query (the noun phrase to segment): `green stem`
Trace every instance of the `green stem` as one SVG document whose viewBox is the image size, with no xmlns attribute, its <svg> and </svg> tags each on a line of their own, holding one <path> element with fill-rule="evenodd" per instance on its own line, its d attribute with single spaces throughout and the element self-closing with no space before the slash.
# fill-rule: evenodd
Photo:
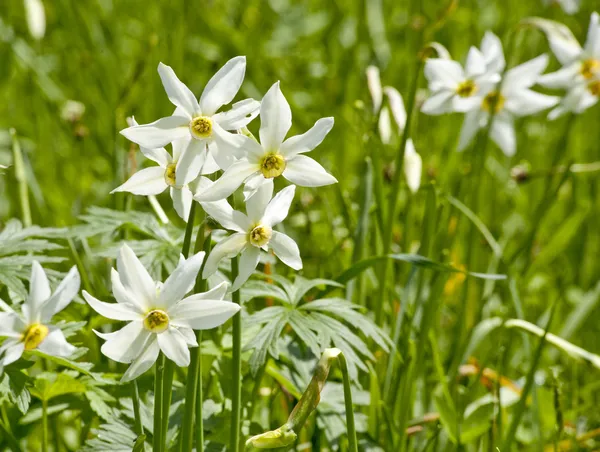
<svg viewBox="0 0 600 452">
<path fill-rule="evenodd" d="M 390 253 L 392 244 L 393 228 L 398 204 L 400 183 L 403 175 L 403 168 L 406 145 L 408 140 L 412 124 L 416 95 L 424 62 L 420 56 L 416 66 L 416 71 L 409 94 L 407 106 L 407 118 L 405 127 L 402 133 L 402 137 L 400 146 L 396 155 L 395 164 L 395 171 L 389 196 L 389 204 L 387 210 L 387 219 L 383 240 L 383 251 L 385 256 Z M 391 264 L 386 260 L 383 265 L 379 288 L 379 293 L 376 316 L 376 323 L 380 326 L 383 317 L 387 275 Z"/>
<path fill-rule="evenodd" d="M 139 437 L 144 434 L 144 430 L 141 417 L 140 408 L 140 404 L 139 391 L 137 383 L 137 379 L 132 382 L 133 395 L 132 396 L 133 406 L 135 425 L 135 431 Z"/>
<path fill-rule="evenodd" d="M 233 339 L 233 351 L 232 355 L 233 365 L 233 383 L 232 406 L 231 422 L 230 441 L 230 452 L 237 452 L 239 448 L 239 444 L 241 420 L 241 384 L 242 380 L 241 369 L 241 345 L 242 333 L 241 314 L 239 311 L 233 318 L 233 329 L 232 333 Z M 232 261 L 232 274 L 231 280 L 234 282 L 239 273 L 239 258 L 235 257 Z M 239 290 L 232 293 L 232 302 L 240 304 L 240 294 Z"/>
<path fill-rule="evenodd" d="M 153 452 L 162 452 L 162 434 L 161 432 L 163 423 L 162 422 L 162 403 L 163 399 L 162 395 L 163 389 L 163 373 L 165 358 L 163 354 L 161 353 L 158 358 L 155 366 L 154 403 L 154 418 L 153 441 Z"/>
<path fill-rule="evenodd" d="M 201 330 L 197 332 L 198 352 L 197 360 L 198 372 L 197 370 L 198 377 L 194 385 L 197 389 L 196 394 L 196 410 L 195 414 L 196 418 L 196 425 L 195 438 L 196 452 L 203 452 L 204 448 L 203 416 L 203 396 L 202 373 L 202 356 L 201 352 L 202 336 L 202 332 Z"/>
<path fill-rule="evenodd" d="M 74 239 L 68 238 L 67 241 L 74 261 L 81 277 L 83 285 L 87 292 L 93 293 L 92 287 L 89 278 L 88 274 L 78 253 L 73 240 Z"/>
<path fill-rule="evenodd" d="M 343 377 L 344 396 L 347 428 L 348 443 L 348 448 L 349 452 L 358 452 L 357 437 L 354 418 L 352 396 L 350 381 L 346 359 L 342 352 L 338 357 Z"/>
<path fill-rule="evenodd" d="M 42 400 L 42 452 L 48 452 L 48 408 L 46 400 Z"/>
<path fill-rule="evenodd" d="M 30 227 L 32 224 L 32 220 L 28 192 L 28 188 L 26 175 L 22 152 L 16 133 L 15 129 L 10 129 L 10 134 L 12 139 L 13 157 L 13 161 L 15 173 L 15 177 L 17 181 L 22 220 L 25 227 Z"/>
</svg>

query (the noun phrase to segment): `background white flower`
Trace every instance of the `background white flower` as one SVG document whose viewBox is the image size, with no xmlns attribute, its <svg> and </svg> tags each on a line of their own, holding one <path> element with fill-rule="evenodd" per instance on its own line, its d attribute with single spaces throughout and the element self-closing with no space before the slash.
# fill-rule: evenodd
<svg viewBox="0 0 600 452">
<path fill-rule="evenodd" d="M 25 0 L 24 2 L 26 14 L 26 18 L 29 31 L 31 35 L 34 39 L 39 40 L 44 37 L 46 29 L 46 18 L 44 6 L 41 0 Z"/>
<path fill-rule="evenodd" d="M 52 316 L 67 307 L 79 290 L 80 284 L 80 276 L 76 268 L 72 267 L 68 274 L 52 294 L 48 279 L 42 267 L 38 262 L 34 260 L 32 267 L 29 295 L 22 307 L 22 315 L 12 312 L 0 312 L 0 336 L 8 337 L 0 347 L 0 368 L 18 360 L 24 351 L 36 349 L 50 355 L 68 357 L 77 349 L 68 343 L 62 331 L 57 327 L 50 324 Z"/>
<path fill-rule="evenodd" d="M 245 181 L 247 187 L 246 191 L 246 199 L 262 184 L 271 179 L 282 176 L 296 185 L 308 187 L 317 187 L 336 183 L 337 179 L 327 172 L 319 163 L 303 154 L 313 150 L 322 142 L 333 126 L 335 120 L 331 117 L 319 119 L 312 128 L 303 134 L 291 137 L 284 141 L 292 123 L 291 109 L 281 90 L 277 81 L 265 95 L 261 103 L 260 112 L 261 123 L 260 132 L 260 143 L 249 137 L 239 135 L 244 142 L 243 146 L 245 156 L 230 166 L 217 181 L 205 191 L 197 194 L 196 199 L 202 202 L 215 201 L 226 198 Z"/>
<path fill-rule="evenodd" d="M 204 257 L 203 251 L 186 260 L 182 257 L 178 266 L 163 284 L 155 282 L 131 249 L 126 244 L 121 247 L 117 261 L 117 270 L 112 270 L 112 290 L 117 303 L 106 303 L 98 300 L 85 291 L 82 292 L 86 300 L 95 311 L 107 318 L 129 322 L 126 326 L 116 332 L 104 334 L 95 332 L 106 341 L 101 348 L 102 353 L 114 361 L 131 364 L 123 376 L 121 382 L 131 381 L 149 369 L 157 359 L 160 351 L 179 366 L 184 367 L 189 365 L 190 361 L 189 347 L 198 345 L 192 330 L 215 328 L 222 324 L 239 311 L 240 305 L 222 300 L 227 290 L 227 284 L 223 283 L 208 292 L 184 297 L 192 289 Z"/>
<path fill-rule="evenodd" d="M 234 210 L 226 200 L 222 200 L 214 202 L 200 202 L 204 210 L 225 228 L 235 232 L 215 245 L 207 260 L 202 275 L 205 279 L 217 271 L 220 261 L 225 258 L 231 258 L 240 254 L 239 273 L 232 287 L 232 291 L 237 290 L 252 274 L 258 265 L 261 249 L 267 251 L 270 247 L 281 261 L 295 270 L 300 270 L 302 266 L 299 249 L 295 241 L 285 234 L 271 229 L 286 218 L 295 192 L 295 185 L 286 187 L 273 197 L 273 182 L 270 180 L 260 186 L 254 194 L 247 199 L 246 206 L 247 214 Z M 199 192 L 207 188 L 212 182 L 203 177 L 199 182 Z"/>
<path fill-rule="evenodd" d="M 152 149 L 159 148 L 179 139 L 186 139 L 182 157 L 185 167 L 200 168 L 206 155 L 206 146 L 221 169 L 225 169 L 240 155 L 240 148 L 243 144 L 238 135 L 232 134 L 226 130 L 235 130 L 245 126 L 257 115 L 260 103 L 252 99 L 246 99 L 234 104 L 229 111 L 217 112 L 222 106 L 230 103 L 238 92 L 244 79 L 246 60 L 242 55 L 228 61 L 208 82 L 198 101 L 188 87 L 179 80 L 172 68 L 160 63 L 158 69 L 159 74 L 170 101 L 177 107 L 173 115 L 162 118 L 150 124 L 134 126 L 120 131 L 124 136 L 141 146 Z M 197 173 L 191 179 L 196 178 Z"/>
</svg>

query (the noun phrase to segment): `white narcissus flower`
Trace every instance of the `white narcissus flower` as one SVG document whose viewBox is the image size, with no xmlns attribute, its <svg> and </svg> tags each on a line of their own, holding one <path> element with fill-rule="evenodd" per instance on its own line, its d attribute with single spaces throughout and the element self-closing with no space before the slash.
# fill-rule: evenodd
<svg viewBox="0 0 600 452">
<path fill-rule="evenodd" d="M 420 187 L 422 170 L 422 160 L 420 156 L 416 151 L 413 141 L 409 138 L 407 141 L 404 157 L 404 169 L 407 185 L 412 193 L 416 193 Z"/>
<path fill-rule="evenodd" d="M 479 129 L 487 125 L 493 111 L 494 115 L 490 133 L 491 138 L 508 157 L 516 153 L 516 139 L 513 121 L 515 117 L 532 115 L 555 105 L 560 101 L 558 97 L 545 95 L 530 90 L 546 67 L 548 63 L 548 55 L 542 55 L 507 71 L 499 87 L 490 88 L 485 93 L 477 109 L 466 113 L 460 135 L 458 150 L 464 150 L 472 140 Z"/>
<path fill-rule="evenodd" d="M 466 112 L 476 109 L 481 102 L 484 94 L 500 80 L 500 72 L 504 67 L 505 63 L 500 41 L 493 33 L 487 32 L 482 41 L 482 51 L 472 46 L 469 51 L 464 69 L 458 62 L 443 58 L 431 58 L 426 61 L 424 70 L 425 76 L 429 83 L 430 96 L 422 105 L 421 112 L 431 115 L 437 115 L 452 112 Z"/>
<path fill-rule="evenodd" d="M 140 146 L 141 151 L 145 157 L 160 165 L 143 169 L 137 172 L 123 184 L 115 189 L 110 193 L 119 192 L 128 192 L 138 195 L 149 196 L 158 194 L 169 188 L 175 210 L 183 220 L 187 221 L 194 196 L 187 185 L 200 174 L 211 174 L 219 169 L 210 154 L 204 159 L 184 159 L 182 154 L 187 143 L 186 139 L 180 139 L 172 142 L 173 156 L 168 153 L 165 148 L 148 149 Z M 131 117 L 131 125 L 136 126 L 137 122 Z"/>
<path fill-rule="evenodd" d="M 193 330 L 201 330 L 214 328 L 222 324 L 239 311 L 240 305 L 222 300 L 227 290 L 227 283 L 222 284 L 205 293 L 195 294 L 186 297 L 193 287 L 204 257 L 203 251 L 185 260 L 182 255 L 179 265 L 163 284 L 153 280 L 146 269 L 128 246 L 123 244 L 117 259 L 117 270 L 111 270 L 112 290 L 117 303 L 106 303 L 98 300 L 83 290 L 83 295 L 91 307 L 99 314 L 110 319 L 129 322 L 126 326 L 116 332 L 104 334 L 96 331 L 97 335 L 106 340 L 101 349 L 102 353 L 114 361 L 131 364 L 122 377 L 122 382 L 131 381 L 148 370 L 156 361 L 161 351 L 179 366 L 184 367 L 189 365 L 190 359 L 189 347 L 198 346 Z"/>
<path fill-rule="evenodd" d="M 600 95 L 600 16 L 595 11 L 591 17 L 585 44 L 583 49 L 571 35 L 569 40 L 560 33 L 547 33 L 549 43 L 553 52 L 563 67 L 556 72 L 545 74 L 539 78 L 540 85 L 555 89 L 567 89 L 568 91 L 559 106 L 550 112 L 549 118 L 554 119 L 567 112 L 580 113 L 598 102 Z"/>
<path fill-rule="evenodd" d="M 31 35 L 34 39 L 39 40 L 44 37 L 46 28 L 46 19 L 44 6 L 41 0 L 25 0 L 26 19 L 29 31 Z"/>
<path fill-rule="evenodd" d="M 225 228 L 235 232 L 216 245 L 207 259 L 202 276 L 204 280 L 217 271 L 220 261 L 226 258 L 231 258 L 240 254 L 239 273 L 232 286 L 233 291 L 237 290 L 252 274 L 258 265 L 261 249 L 266 251 L 270 248 L 281 261 L 295 270 L 301 270 L 302 264 L 299 249 L 295 241 L 284 233 L 274 231 L 273 227 L 283 221 L 287 216 L 295 191 L 295 185 L 286 187 L 273 197 L 273 183 L 271 179 L 260 185 L 254 194 L 247 199 L 246 206 L 247 214 L 234 210 L 226 200 L 222 200 L 214 202 L 200 202 L 204 210 Z M 211 181 L 205 178 L 201 178 L 198 189 L 200 192 L 211 185 Z"/>
<path fill-rule="evenodd" d="M 224 170 L 231 165 L 236 157 L 241 157 L 240 149 L 243 144 L 238 135 L 227 132 L 245 127 L 258 113 L 260 103 L 252 99 L 246 99 L 234 104 L 229 111 L 217 112 L 221 107 L 230 103 L 238 92 L 244 79 L 246 64 L 246 57 L 238 56 L 228 61 L 208 82 L 198 101 L 188 87 L 179 80 L 172 68 L 160 63 L 158 69 L 159 74 L 170 101 L 177 107 L 172 116 L 164 117 L 152 123 L 130 127 L 121 131 L 125 137 L 145 148 L 156 149 L 180 139 L 185 140 L 185 144 L 182 159 L 186 162 L 185 167 L 198 168 L 203 166 L 207 147 L 220 168 Z M 191 179 L 198 177 L 196 172 Z"/>
<path fill-rule="evenodd" d="M 197 194 L 196 199 L 201 202 L 217 201 L 225 198 L 235 191 L 242 183 L 246 183 L 246 198 L 253 194 L 259 186 L 267 181 L 280 176 L 299 186 L 318 187 L 335 183 L 337 179 L 327 172 L 318 162 L 302 154 L 311 151 L 322 142 L 333 126 L 335 120 L 331 117 L 319 119 L 312 128 L 303 134 L 291 137 L 284 141 L 291 126 L 292 117 L 290 107 L 281 90 L 277 81 L 265 95 L 261 103 L 260 110 L 261 125 L 260 130 L 260 143 L 249 137 L 242 135 L 238 135 L 244 142 L 243 147 L 246 155 L 229 167 L 219 179 L 205 191 Z"/>
<path fill-rule="evenodd" d="M 53 294 L 48 279 L 39 262 L 33 261 L 30 283 L 29 295 L 22 307 L 22 315 L 12 312 L 0 312 L 0 336 L 8 337 L 0 347 L 0 368 L 18 360 L 24 351 L 37 349 L 49 355 L 64 357 L 72 355 L 76 348 L 67 342 L 65 336 L 59 328 L 50 324 L 52 316 L 66 308 L 79 291 L 80 283 L 80 276 L 76 268 L 72 268 Z"/>
</svg>

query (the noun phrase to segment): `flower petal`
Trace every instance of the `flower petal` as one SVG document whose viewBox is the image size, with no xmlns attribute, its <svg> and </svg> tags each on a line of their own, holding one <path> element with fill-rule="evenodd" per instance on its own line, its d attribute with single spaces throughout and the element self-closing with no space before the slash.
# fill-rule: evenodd
<svg viewBox="0 0 600 452">
<path fill-rule="evenodd" d="M 485 73 L 486 69 L 486 64 L 485 59 L 482 53 L 475 47 L 471 47 L 468 53 L 466 62 L 465 67 L 466 76 L 469 78 L 474 78 L 481 75 Z"/>
<path fill-rule="evenodd" d="M 466 149 L 473 139 L 477 133 L 480 127 L 480 112 L 476 110 L 466 113 L 464 119 L 460 134 L 458 148 L 459 151 Z"/>
<path fill-rule="evenodd" d="M 209 175 L 214 173 L 220 170 L 219 166 L 216 162 L 213 156 L 216 148 L 216 145 L 214 141 L 209 142 L 207 155 L 204 163 L 200 172 L 201 175 Z"/>
<path fill-rule="evenodd" d="M 298 155 L 287 161 L 286 169 L 283 173 L 284 178 L 297 185 L 307 187 L 318 187 L 337 183 L 337 179 L 330 174 L 317 162 L 311 158 L 303 155 Z"/>
<path fill-rule="evenodd" d="M 543 54 L 517 66 L 507 71 L 502 84 L 502 93 L 509 93 L 521 89 L 530 87 L 536 83 L 537 83 L 538 79 L 547 66 L 548 62 L 548 55 Z"/>
<path fill-rule="evenodd" d="M 159 166 L 156 166 L 143 169 L 132 175 L 125 183 L 111 191 L 111 194 L 117 192 L 129 192 L 138 195 L 147 196 L 161 194 L 168 186 L 165 180 L 165 169 Z"/>
<path fill-rule="evenodd" d="M 183 298 L 193 288 L 199 271 L 205 256 L 205 252 L 200 252 L 186 260 L 181 262 L 167 279 L 164 283 L 159 295 L 158 300 L 157 307 L 168 309 Z"/>
<path fill-rule="evenodd" d="M 198 103 L 194 95 L 188 87 L 183 83 L 179 79 L 171 67 L 166 65 L 161 62 L 158 66 L 158 72 L 165 90 L 171 102 L 176 106 L 183 110 L 190 120 L 193 116 L 199 112 L 199 108 Z"/>
<path fill-rule="evenodd" d="M 257 223 L 262 219 L 266 209 L 273 195 L 273 191 L 274 187 L 273 183 L 273 179 L 268 179 L 265 183 L 260 185 L 256 192 L 246 200 L 246 209 L 248 217 L 252 223 Z"/>
<path fill-rule="evenodd" d="M 103 302 L 90 295 L 85 289 L 82 293 L 85 299 L 88 303 L 95 311 L 104 317 L 115 320 L 129 321 L 140 320 L 141 314 L 135 310 L 133 306 L 120 303 L 109 303 Z"/>
<path fill-rule="evenodd" d="M 140 299 L 139 303 L 149 307 L 156 298 L 156 286 L 154 281 L 146 269 L 137 257 L 133 251 L 127 244 L 123 244 L 117 257 L 117 268 L 121 281 L 126 289 L 134 296 Z"/>
<path fill-rule="evenodd" d="M 295 192 L 295 186 L 291 185 L 280 191 L 267 205 L 260 223 L 262 223 L 272 227 L 280 223 L 287 217 Z"/>
<path fill-rule="evenodd" d="M 509 157 L 514 155 L 516 151 L 516 137 L 512 118 L 508 115 L 497 115 L 494 119 L 491 128 L 491 139 L 498 145 L 505 155 Z"/>
<path fill-rule="evenodd" d="M 37 347 L 38 350 L 49 355 L 63 357 L 69 357 L 78 349 L 69 343 L 68 343 L 63 333 L 60 329 L 56 328 L 51 330 L 41 343 Z"/>
<path fill-rule="evenodd" d="M 247 145 L 249 138 L 240 134 L 234 134 L 226 131 L 217 123 L 213 121 L 213 145 L 209 148 L 212 155 L 216 162 L 222 170 L 226 170 L 234 163 L 236 158 L 241 158 L 244 154 L 244 149 Z"/>
<path fill-rule="evenodd" d="M 246 66 L 246 56 L 237 56 L 228 61 L 208 82 L 200 98 L 200 107 L 203 115 L 211 116 L 222 106 L 231 102 L 241 87 L 244 78 Z"/>
<path fill-rule="evenodd" d="M 420 156 L 416 151 L 413 141 L 409 138 L 406 143 L 406 146 L 404 160 L 404 169 L 407 185 L 412 193 L 416 193 L 420 187 L 422 168 L 422 160 Z"/>
<path fill-rule="evenodd" d="M 101 352 L 111 360 L 122 363 L 130 363 L 142 354 L 148 343 L 151 339 L 152 333 L 145 329 L 142 320 L 138 320 L 130 323 L 116 332 L 100 336 L 107 340 L 101 347 Z"/>
<path fill-rule="evenodd" d="M 260 108 L 260 102 L 250 98 L 234 103 L 229 111 L 217 113 L 213 116 L 213 120 L 219 123 L 222 128 L 226 130 L 236 130 L 246 126 L 250 122 L 258 115 Z"/>
<path fill-rule="evenodd" d="M 244 183 L 243 193 L 244 195 L 244 202 L 247 202 L 248 199 L 255 194 L 258 189 L 264 184 L 268 183 L 269 179 L 265 178 L 261 172 L 257 172 L 246 179 Z"/>
<path fill-rule="evenodd" d="M 506 100 L 505 106 L 506 110 L 517 116 L 523 116 L 532 115 L 554 106 L 560 101 L 560 97 L 546 95 L 527 89 L 517 91 L 513 92 L 511 96 Z"/>
<path fill-rule="evenodd" d="M 130 127 L 123 130 L 120 133 L 131 141 L 136 143 L 141 146 L 152 149 L 162 147 L 178 139 L 186 137 L 190 135 L 189 128 L 189 119 L 183 116 L 168 116 L 160 119 L 152 123 Z"/>
<path fill-rule="evenodd" d="M 24 351 L 24 342 L 10 339 L 3 344 L 8 346 L 4 350 L 3 356 L 0 360 L 0 370 L 4 366 L 6 366 L 18 360 L 22 355 Z"/>
<path fill-rule="evenodd" d="M 50 320 L 53 315 L 63 310 L 73 299 L 79 291 L 80 285 L 80 276 L 76 266 L 73 266 L 67 275 L 63 280 L 49 299 L 45 301 L 41 307 L 40 319 L 42 323 Z"/>
<path fill-rule="evenodd" d="M 301 153 L 309 152 L 319 145 L 330 131 L 334 124 L 334 117 L 320 118 L 313 126 L 313 127 L 303 134 L 291 137 L 283 142 L 280 149 L 280 153 L 284 156 L 289 157 Z"/>
<path fill-rule="evenodd" d="M 190 363 L 190 355 L 188 346 L 185 337 L 175 328 L 170 325 L 167 330 L 157 335 L 158 345 L 167 358 L 174 362 L 178 367 L 187 367 Z"/>
<path fill-rule="evenodd" d="M 211 329 L 221 325 L 238 312 L 241 308 L 238 304 L 222 300 L 206 299 L 198 301 L 187 299 L 178 304 L 176 308 L 177 310 L 172 322 L 174 326 L 191 328 L 197 330 L 202 330 Z"/>
<path fill-rule="evenodd" d="M 393 117 L 400 131 L 404 130 L 407 118 L 407 114 L 405 108 L 402 96 L 395 88 L 386 86 L 384 89 L 384 93 L 387 95 L 390 109 Z"/>
<path fill-rule="evenodd" d="M 494 33 L 487 31 L 484 35 L 481 45 L 481 50 L 485 60 L 488 72 L 495 73 L 499 73 L 503 71 L 506 64 L 504 56 L 502 44 L 499 38 Z"/>
<path fill-rule="evenodd" d="M 277 151 L 281 146 L 287 133 L 291 127 L 292 119 L 290 107 L 280 88 L 279 81 L 273 84 L 265 95 L 261 103 L 260 115 L 261 121 L 260 132 L 260 143 L 265 150 L 272 151 Z"/>
<path fill-rule="evenodd" d="M 30 280 L 29 295 L 25 305 L 28 309 L 28 315 L 26 320 L 31 320 L 32 322 L 39 321 L 39 316 L 42 305 L 51 295 L 50 285 L 47 277 L 39 262 L 34 260 L 32 263 L 32 268 Z"/>
<path fill-rule="evenodd" d="M 302 269 L 302 263 L 298 246 L 294 240 L 285 234 L 281 233 L 277 231 L 273 231 L 272 236 L 269 242 L 269 246 L 271 247 L 278 258 L 285 264 L 295 270 L 299 270 Z"/>
<path fill-rule="evenodd" d="M 366 68 L 367 84 L 371 97 L 373 105 L 373 112 L 375 113 L 379 112 L 382 105 L 383 98 L 382 91 L 381 81 L 380 76 L 380 72 L 378 67 L 371 65 Z"/>
<path fill-rule="evenodd" d="M 250 277 L 254 272 L 259 262 L 261 249 L 254 246 L 248 246 L 241 254 L 239 261 L 239 271 L 238 275 L 234 281 L 231 290 L 234 291 L 238 290 Z"/>
<path fill-rule="evenodd" d="M 178 331 L 182 334 L 185 340 L 188 347 L 198 347 L 198 343 L 196 337 L 193 330 L 191 328 L 183 327 L 177 327 Z"/>
<path fill-rule="evenodd" d="M 20 338 L 27 327 L 27 326 L 19 316 L 14 312 L 0 312 L 0 336 L 3 337 Z"/>
<path fill-rule="evenodd" d="M 259 171 L 258 165 L 249 162 L 245 159 L 240 159 L 229 167 L 216 182 L 206 189 L 196 194 L 194 198 L 201 203 L 223 200 L 233 193 L 249 176 Z"/>
<path fill-rule="evenodd" d="M 156 339 L 156 335 L 151 335 L 150 339 L 146 345 L 145 349 L 132 363 L 124 374 L 121 380 L 122 383 L 131 381 L 149 370 L 156 361 L 160 352 L 160 348 Z"/>
<path fill-rule="evenodd" d="M 205 279 L 217 271 L 220 261 L 225 258 L 230 258 L 236 256 L 243 250 L 247 243 L 247 233 L 235 233 L 219 242 L 212 250 L 205 263 L 202 275 L 202 278 Z"/>
<path fill-rule="evenodd" d="M 558 71 L 541 75 L 538 79 L 538 83 L 542 86 L 553 89 L 568 88 L 573 84 L 579 72 L 579 64 L 572 64 L 562 68 Z"/>
<path fill-rule="evenodd" d="M 163 168 L 167 166 L 171 161 L 171 157 L 164 147 L 155 148 L 151 149 L 150 148 L 140 147 L 140 151 L 144 154 L 145 157 L 159 164 Z M 139 125 L 133 116 L 130 119 L 130 125 L 133 126 L 139 126 Z"/>
<path fill-rule="evenodd" d="M 246 232 L 249 225 L 249 220 L 240 212 L 234 210 L 225 198 L 219 201 L 209 202 L 202 202 L 200 203 L 205 212 L 219 223 L 223 228 L 240 232 Z M 213 184 L 213 182 L 203 176 L 199 181 L 198 186 L 198 192 L 205 190 Z"/>
<path fill-rule="evenodd" d="M 190 189 L 186 186 L 179 188 L 171 187 L 170 194 L 175 209 L 177 213 L 183 220 L 187 222 L 193 200 L 193 195 Z"/>
<path fill-rule="evenodd" d="M 461 65 L 456 61 L 439 58 L 430 58 L 426 60 L 424 71 L 425 76 L 429 82 L 429 89 L 432 91 L 437 91 L 441 89 L 454 89 L 458 83 L 464 80 L 465 76 Z"/>
<path fill-rule="evenodd" d="M 185 298 L 182 302 L 199 302 L 203 300 L 219 300 L 223 299 L 229 288 L 230 284 L 225 281 L 223 281 L 208 291 L 191 295 Z M 174 313 L 177 307 L 173 307 Z"/>
<path fill-rule="evenodd" d="M 186 148 L 182 152 L 176 165 L 176 175 L 175 182 L 177 186 L 184 186 L 188 184 L 198 177 L 206 159 L 207 153 L 207 146 L 206 141 L 203 140 L 191 139 L 187 144 Z"/>
<path fill-rule="evenodd" d="M 600 58 L 600 15 L 596 12 L 591 13 L 591 17 L 586 40 L 584 47 L 585 52 L 590 55 L 596 58 Z"/>
<path fill-rule="evenodd" d="M 454 95 L 454 92 L 450 90 L 443 90 L 432 93 L 424 102 L 421 107 L 421 111 L 426 114 L 431 115 L 438 115 L 450 112 L 452 111 L 452 104 L 451 100 Z"/>
</svg>

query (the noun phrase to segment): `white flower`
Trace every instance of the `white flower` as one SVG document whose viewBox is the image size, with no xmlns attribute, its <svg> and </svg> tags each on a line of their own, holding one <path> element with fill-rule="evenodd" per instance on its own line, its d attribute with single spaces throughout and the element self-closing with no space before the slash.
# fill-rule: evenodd
<svg viewBox="0 0 600 452">
<path fill-rule="evenodd" d="M 596 103 L 600 94 L 600 16 L 596 12 L 592 13 L 585 44 L 583 49 L 573 37 L 567 39 L 560 33 L 547 33 L 550 46 L 553 52 L 563 67 L 555 72 L 543 75 L 539 79 L 539 83 L 546 87 L 556 89 L 568 89 L 568 93 L 558 107 L 549 113 L 549 118 L 553 119 L 568 111 L 580 113 Z"/>
<path fill-rule="evenodd" d="M 429 83 L 430 96 L 423 104 L 421 110 L 425 114 L 436 115 L 451 112 L 466 112 L 476 109 L 481 102 L 484 94 L 500 80 L 500 73 L 503 69 L 505 64 L 500 41 L 493 33 L 487 32 L 482 41 L 482 51 L 472 46 L 469 51 L 464 69 L 458 62 L 443 58 L 431 58 L 426 61 L 424 71 L 426 77 Z"/>
<path fill-rule="evenodd" d="M 80 282 L 80 277 L 76 267 L 72 268 L 53 294 L 47 277 L 39 262 L 33 261 L 32 268 L 29 295 L 22 307 L 22 315 L 12 312 L 0 312 L 0 336 L 8 337 L 0 348 L 0 368 L 18 360 L 24 351 L 37 349 L 49 355 L 67 357 L 71 355 L 76 349 L 66 341 L 65 336 L 59 328 L 50 324 L 52 316 L 67 307 L 79 290 Z"/>
<path fill-rule="evenodd" d="M 211 155 L 207 154 L 205 158 L 199 159 L 191 153 L 183 153 L 186 143 L 186 139 L 178 139 L 172 143 L 173 157 L 163 148 L 150 149 L 139 147 L 145 157 L 159 164 L 159 166 L 149 167 L 136 172 L 132 177 L 123 184 L 115 189 L 111 193 L 123 191 L 145 196 L 156 195 L 169 188 L 174 207 L 178 214 L 183 220 L 187 221 L 194 196 L 187 185 L 199 174 L 211 174 L 219 169 Z M 130 118 L 133 126 L 137 125 L 135 118 Z"/>
<path fill-rule="evenodd" d="M 239 56 L 229 61 L 209 80 L 198 102 L 188 87 L 179 80 L 172 68 L 160 63 L 158 69 L 159 74 L 170 101 L 177 107 L 172 116 L 162 118 L 150 124 L 134 126 L 120 131 L 125 137 L 145 148 L 155 149 L 180 139 L 186 140 L 182 158 L 189 162 L 190 169 L 202 168 L 206 146 L 221 169 L 226 169 L 240 153 L 240 148 L 243 144 L 238 135 L 226 132 L 244 127 L 258 114 L 259 102 L 252 99 L 246 99 L 234 104 L 230 111 L 216 113 L 222 106 L 231 102 L 239 90 L 244 78 L 246 63 L 245 57 Z M 188 177 L 192 180 L 197 177 L 197 173 Z M 192 163 L 196 158 L 202 161 Z"/>
<path fill-rule="evenodd" d="M 240 305 L 222 300 L 228 285 L 224 283 L 207 292 L 184 297 L 193 287 L 204 256 L 203 251 L 185 260 L 182 255 L 179 265 L 163 284 L 154 281 L 128 245 L 123 245 L 117 259 L 117 270 L 111 270 L 112 290 L 117 303 L 106 303 L 98 300 L 85 291 L 82 292 L 86 300 L 95 311 L 106 318 L 129 322 L 126 326 L 116 332 L 105 334 L 96 332 L 97 335 L 106 340 L 101 349 L 102 353 L 114 361 L 131 364 L 123 376 L 121 382 L 131 381 L 146 371 L 153 365 L 161 351 L 179 366 L 184 367 L 189 365 L 190 361 L 189 347 L 198 346 L 192 330 L 201 330 L 214 328 L 222 324 L 239 311 Z"/>
<path fill-rule="evenodd" d="M 499 87 L 492 87 L 487 90 L 476 110 L 466 113 L 460 136 L 458 149 L 463 150 L 467 147 L 479 129 L 485 127 L 490 119 L 491 113 L 495 113 L 490 133 L 491 138 L 507 156 L 512 156 L 516 151 L 516 139 L 513 121 L 515 117 L 532 115 L 557 104 L 559 98 L 538 93 L 528 89 L 536 83 L 536 82 L 548 63 L 548 55 L 542 55 L 507 71 Z"/>
<path fill-rule="evenodd" d="M 39 40 L 44 37 L 46 28 L 46 19 L 44 6 L 41 0 L 25 0 L 26 19 L 29 31 L 31 35 L 34 39 Z"/>
<path fill-rule="evenodd" d="M 407 141 L 404 157 L 404 169 L 407 185 L 412 193 L 416 193 L 420 187 L 422 168 L 422 160 L 420 156 L 416 151 L 413 141 L 409 138 Z"/>
<path fill-rule="evenodd" d="M 562 8 L 564 12 L 570 15 L 574 14 L 578 12 L 580 7 L 580 0 L 545 0 L 545 4 L 558 4 Z"/>
<path fill-rule="evenodd" d="M 291 126 L 291 109 L 280 89 L 278 81 L 268 91 L 261 102 L 260 113 L 261 122 L 260 133 L 260 143 L 249 137 L 238 135 L 243 139 L 246 156 L 231 165 L 217 181 L 205 191 L 197 194 L 196 199 L 201 202 L 216 201 L 225 198 L 235 191 L 242 183 L 246 182 L 246 199 L 262 184 L 276 177 L 282 176 L 296 185 L 308 187 L 317 187 L 336 183 L 337 179 L 328 173 L 319 163 L 303 154 L 312 150 L 320 144 L 333 126 L 335 120 L 331 117 L 319 119 L 312 128 L 303 134 L 291 137 L 284 141 L 285 137 Z"/>
<path fill-rule="evenodd" d="M 289 186 L 283 189 L 273 198 L 273 183 L 271 179 L 259 186 L 255 193 L 249 197 L 246 203 L 247 214 L 234 210 L 226 200 L 222 200 L 214 202 L 199 202 L 205 211 L 225 228 L 235 232 L 221 241 L 214 247 L 206 262 L 202 276 L 204 280 L 217 271 L 220 261 L 225 258 L 230 258 L 241 254 L 238 277 L 233 283 L 232 291 L 237 290 L 243 283 L 247 281 L 258 265 L 261 249 L 265 251 L 271 248 L 281 261 L 295 270 L 300 270 L 302 266 L 299 249 L 295 241 L 284 233 L 274 231 L 273 227 L 283 221 L 287 216 L 295 191 L 295 186 Z M 199 182 L 199 192 L 212 184 L 204 177 Z"/>
</svg>

